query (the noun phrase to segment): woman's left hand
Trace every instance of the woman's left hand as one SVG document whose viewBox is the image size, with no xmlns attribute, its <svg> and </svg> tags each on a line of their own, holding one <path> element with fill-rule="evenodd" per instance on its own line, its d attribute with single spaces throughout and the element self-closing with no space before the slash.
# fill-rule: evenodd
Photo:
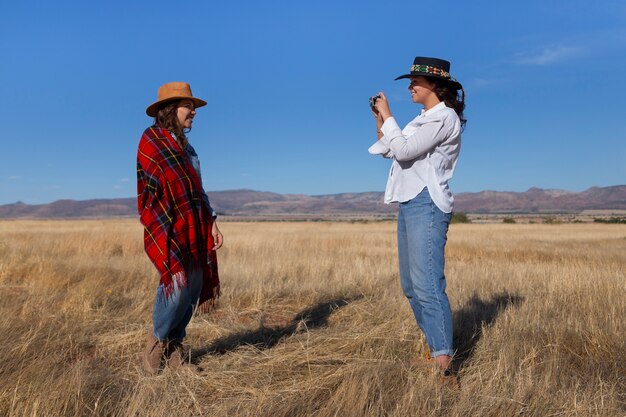
<svg viewBox="0 0 626 417">
<path fill-rule="evenodd" d="M 216 223 L 214 220 L 211 233 L 213 238 L 214 244 L 214 248 L 213 246 L 212 250 L 216 250 L 223 246 L 223 236 L 217 225 L 217 221 Z"/>
<path fill-rule="evenodd" d="M 391 114 L 388 102 L 384 93 L 380 91 L 379 96 L 380 97 L 376 100 L 375 107 L 384 122 L 387 118 L 391 117 Z"/>
</svg>

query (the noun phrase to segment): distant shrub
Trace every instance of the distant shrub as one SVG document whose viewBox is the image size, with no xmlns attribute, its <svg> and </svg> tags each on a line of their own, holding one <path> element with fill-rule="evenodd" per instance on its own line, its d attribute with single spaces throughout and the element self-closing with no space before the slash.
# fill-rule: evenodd
<svg viewBox="0 0 626 417">
<path fill-rule="evenodd" d="M 543 217 L 543 223 L 546 224 L 561 224 L 562 222 L 554 217 L 553 216 Z"/>
<path fill-rule="evenodd" d="M 354 224 L 366 224 L 370 223 L 370 220 L 366 219 L 351 219 L 350 218 L 349 223 Z"/>
<path fill-rule="evenodd" d="M 514 218 L 510 217 L 506 217 L 504 218 L 503 219 L 503 223 L 508 224 L 515 224 L 516 222 L 516 220 Z"/>
<path fill-rule="evenodd" d="M 124 255 L 124 253 L 122 245 L 118 244 L 115 244 L 114 246 L 113 244 L 109 251 L 109 255 L 112 257 L 120 257 Z"/>
<path fill-rule="evenodd" d="M 598 218 L 594 218 L 594 222 L 598 223 L 617 224 L 626 224 L 626 217 L 612 217 L 608 219 Z"/>
<path fill-rule="evenodd" d="M 452 215 L 451 223 L 471 223 L 471 221 L 467 215 L 466 213 L 460 212 L 453 212 Z"/>
</svg>

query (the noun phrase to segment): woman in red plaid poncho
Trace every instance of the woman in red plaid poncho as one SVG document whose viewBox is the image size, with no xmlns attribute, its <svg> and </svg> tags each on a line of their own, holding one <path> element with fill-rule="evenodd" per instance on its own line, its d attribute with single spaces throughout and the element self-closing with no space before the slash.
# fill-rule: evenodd
<svg viewBox="0 0 626 417">
<path fill-rule="evenodd" d="M 172 368 L 197 369 L 183 349 L 182 344 L 186 327 L 192 317 L 194 308 L 199 301 L 202 310 L 219 295 L 219 281 L 215 251 L 222 245 L 223 239 L 215 221 L 215 214 L 202 187 L 199 162 L 196 152 L 188 142 L 185 133 L 190 131 L 197 108 L 206 105 L 206 101 L 193 97 L 189 84 L 180 82 L 172 82 L 159 87 L 158 100 L 146 109 L 147 115 L 155 118 L 155 123 L 144 132 L 140 140 L 137 157 L 138 210 L 141 222 L 144 226 L 144 242 L 146 252 L 160 274 L 152 318 L 154 327 L 149 333 L 141 365 L 148 374 L 156 374 L 164 362 Z"/>
</svg>

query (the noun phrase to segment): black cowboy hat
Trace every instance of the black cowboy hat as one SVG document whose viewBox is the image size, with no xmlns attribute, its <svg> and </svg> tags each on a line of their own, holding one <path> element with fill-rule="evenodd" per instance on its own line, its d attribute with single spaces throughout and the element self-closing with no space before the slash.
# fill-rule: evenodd
<svg viewBox="0 0 626 417">
<path fill-rule="evenodd" d="M 448 82 L 455 90 L 462 89 L 462 85 L 453 77 L 450 74 L 450 62 L 442 59 L 427 57 L 416 57 L 414 61 L 409 74 L 402 75 L 394 79 L 396 80 L 413 77 L 414 76 L 421 76 L 441 79 Z"/>
</svg>

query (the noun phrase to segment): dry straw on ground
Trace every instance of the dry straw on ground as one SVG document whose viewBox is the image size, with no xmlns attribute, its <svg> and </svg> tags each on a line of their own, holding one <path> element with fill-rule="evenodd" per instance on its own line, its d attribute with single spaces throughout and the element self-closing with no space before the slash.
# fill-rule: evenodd
<svg viewBox="0 0 626 417">
<path fill-rule="evenodd" d="M 203 371 L 198 374 L 165 372 L 155 377 L 142 376 L 137 364 L 148 325 L 158 277 L 143 252 L 141 228 L 136 221 L 102 221 L 0 221 L 0 416 L 19 416 L 360 416 L 622 416 L 626 414 L 626 227 L 622 225 L 453 225 L 449 233 L 446 271 L 455 324 L 460 387 L 442 380 L 425 368 L 410 368 L 409 361 L 425 352 L 425 344 L 398 286 L 394 223 L 222 223 L 226 243 L 220 254 L 223 294 L 216 313 L 193 318 L 187 341 Z"/>
</svg>

